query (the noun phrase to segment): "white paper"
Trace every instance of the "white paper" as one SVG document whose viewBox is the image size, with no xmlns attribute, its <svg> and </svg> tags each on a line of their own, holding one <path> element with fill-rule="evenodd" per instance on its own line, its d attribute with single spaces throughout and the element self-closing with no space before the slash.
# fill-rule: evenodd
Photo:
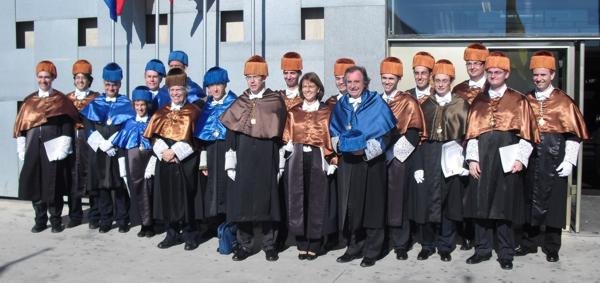
<svg viewBox="0 0 600 283">
<path fill-rule="evenodd" d="M 501 147 L 499 148 L 499 152 L 503 169 L 504 173 L 508 173 L 512 171 L 512 168 L 514 164 L 518 157 L 520 151 L 520 147 L 518 143 L 512 145 Z"/>
<path fill-rule="evenodd" d="M 454 141 L 450 141 L 442 145 L 441 164 L 442 170 L 445 178 L 456 175 L 460 174 L 464 170 L 463 168 L 464 158 L 462 154 L 463 148 L 461 145 Z"/>
</svg>

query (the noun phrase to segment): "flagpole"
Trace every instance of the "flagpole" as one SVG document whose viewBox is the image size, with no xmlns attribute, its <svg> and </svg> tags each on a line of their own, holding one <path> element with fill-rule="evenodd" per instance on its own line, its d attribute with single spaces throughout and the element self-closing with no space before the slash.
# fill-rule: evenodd
<svg viewBox="0 0 600 283">
<path fill-rule="evenodd" d="M 207 19 L 206 20 L 207 12 L 207 0 L 203 0 L 203 45 L 204 43 L 203 52 L 203 73 L 206 72 L 207 68 Z"/>
<path fill-rule="evenodd" d="M 155 58 L 158 59 L 159 59 L 159 47 L 160 43 L 159 28 L 159 18 L 160 14 L 159 13 L 160 9 L 159 2 L 160 4 L 160 0 L 155 0 Z"/>
<path fill-rule="evenodd" d="M 115 21 L 111 21 L 112 23 L 111 36 L 112 40 L 111 49 L 111 54 L 112 62 L 115 62 Z"/>
<path fill-rule="evenodd" d="M 255 39 L 255 0 L 252 0 L 251 3 L 251 38 L 252 56 L 256 54 Z"/>
</svg>

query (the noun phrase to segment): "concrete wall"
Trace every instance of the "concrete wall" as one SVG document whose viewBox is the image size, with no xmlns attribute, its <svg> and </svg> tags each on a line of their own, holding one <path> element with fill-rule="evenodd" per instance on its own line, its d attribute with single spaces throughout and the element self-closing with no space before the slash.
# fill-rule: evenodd
<svg viewBox="0 0 600 283">
<path fill-rule="evenodd" d="M 0 92 L 0 112 L 5 122 L 2 127 L 4 135 L 0 135 L 1 152 L 5 160 L 0 166 L 0 196 L 16 196 L 19 165 L 15 151 L 16 145 L 12 136 L 12 128 L 18 100 L 35 90 L 34 69 L 37 62 L 45 59 L 52 60 L 57 66 L 58 76 L 53 85 L 55 89 L 67 92 L 73 90 L 71 70 L 72 63 L 78 59 L 86 59 L 92 63 L 95 80 L 91 88 L 101 91 L 101 74 L 103 66 L 111 61 L 111 21 L 104 1 L 94 0 L 56 0 L 50 1 L 28 0 L 10 1 L 0 1 L 0 63 L 0 73 L 5 76 L 4 85 Z M 285 85 L 279 67 L 281 55 L 288 51 L 297 51 L 304 57 L 304 73 L 314 71 L 323 79 L 327 95 L 336 91 L 332 74 L 334 61 L 340 57 L 350 57 L 366 67 L 373 79 L 377 79 L 379 62 L 386 54 L 385 0 L 321 0 L 255 0 L 255 27 L 256 53 L 265 56 L 269 65 L 270 76 L 267 81 L 267 88 L 282 89 Z M 175 1 L 172 15 L 167 1 L 160 1 L 160 14 L 169 14 L 169 22 L 173 22 L 169 43 L 160 45 L 160 59 L 166 62 L 170 49 L 187 51 L 190 61 L 188 73 L 196 83 L 202 84 L 204 55 L 203 22 L 207 22 L 207 68 L 217 64 L 229 71 L 231 82 L 228 88 L 239 94 L 246 88 L 243 72 L 243 65 L 246 59 L 252 55 L 251 36 L 251 0 L 208 0 L 207 18 L 203 20 L 203 0 Z M 125 76 L 121 93 L 125 93 L 143 83 L 143 70 L 147 61 L 155 57 L 155 44 L 144 44 L 146 32 L 145 27 L 146 14 L 154 13 L 154 0 L 126 1 L 123 15 L 119 18 L 115 28 L 116 62 L 123 67 Z M 219 11 L 243 10 L 244 20 L 244 42 L 219 43 Z M 325 40 L 301 41 L 301 11 L 302 7 L 324 7 Z M 78 18 L 98 17 L 98 47 L 78 47 Z M 33 49 L 16 49 L 16 36 L 15 25 L 16 21 L 34 21 L 35 44 Z M 371 89 L 380 90 L 378 80 L 371 84 Z"/>
</svg>

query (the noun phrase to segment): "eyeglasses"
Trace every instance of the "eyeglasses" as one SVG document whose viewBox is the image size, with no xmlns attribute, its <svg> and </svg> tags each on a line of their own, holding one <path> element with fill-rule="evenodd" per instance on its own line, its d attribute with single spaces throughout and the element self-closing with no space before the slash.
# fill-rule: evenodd
<svg viewBox="0 0 600 283">
<path fill-rule="evenodd" d="M 250 76 L 245 76 L 246 81 L 258 81 L 263 78 L 261 77 L 263 76 L 256 76 L 248 75 Z"/>
<path fill-rule="evenodd" d="M 450 83 L 450 80 L 448 79 L 434 79 L 434 82 L 437 84 L 446 84 Z"/>
<path fill-rule="evenodd" d="M 500 76 L 506 73 L 504 72 L 506 71 L 492 71 L 494 72 L 488 71 L 487 74 L 489 75 Z"/>
<path fill-rule="evenodd" d="M 483 65 L 483 62 L 478 61 L 475 61 L 471 62 L 466 62 L 466 66 L 469 67 L 479 67 Z"/>
</svg>

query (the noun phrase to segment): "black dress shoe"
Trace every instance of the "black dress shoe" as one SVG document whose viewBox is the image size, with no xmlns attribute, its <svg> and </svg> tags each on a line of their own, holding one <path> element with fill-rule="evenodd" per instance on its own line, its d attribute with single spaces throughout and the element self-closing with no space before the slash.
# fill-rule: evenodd
<svg viewBox="0 0 600 283">
<path fill-rule="evenodd" d="M 451 253 L 449 252 L 439 252 L 440 258 L 442 261 L 447 262 L 451 261 L 452 257 L 451 259 Z"/>
<path fill-rule="evenodd" d="M 407 252 L 404 250 L 397 250 L 395 251 L 396 255 L 396 259 L 399 260 L 407 260 L 408 258 Z"/>
<path fill-rule="evenodd" d="M 186 250 L 190 251 L 196 249 L 199 245 L 196 241 L 188 241 L 185 243 L 184 250 Z"/>
<path fill-rule="evenodd" d="M 241 248 L 236 249 L 232 258 L 233 261 L 240 261 L 244 260 L 250 256 L 251 254 L 243 248 L 239 247 Z"/>
<path fill-rule="evenodd" d="M 548 252 L 546 255 L 546 260 L 549 262 L 555 262 L 559 261 L 559 256 L 557 252 Z"/>
<path fill-rule="evenodd" d="M 47 230 L 47 224 L 36 224 L 31 228 L 31 232 L 34 233 L 38 233 L 44 231 L 46 228 Z"/>
<path fill-rule="evenodd" d="M 276 249 L 265 250 L 265 257 L 267 261 L 277 261 L 279 258 L 278 253 Z"/>
<path fill-rule="evenodd" d="M 427 260 L 434 252 L 434 251 L 423 249 L 418 253 L 417 260 Z"/>
<path fill-rule="evenodd" d="M 307 255 L 306 259 L 310 261 L 315 260 L 318 256 L 318 254 L 314 253 L 316 254 L 307 254 Z"/>
<path fill-rule="evenodd" d="M 336 259 L 337 262 L 342 263 L 346 263 L 352 261 L 352 260 L 361 258 L 361 256 L 348 254 L 349 253 L 344 253 L 344 254 Z"/>
<path fill-rule="evenodd" d="M 146 231 L 145 236 L 148 238 L 150 238 L 156 235 L 156 234 L 153 228 L 152 227 L 148 227 L 150 228 Z"/>
<path fill-rule="evenodd" d="M 477 254 L 475 254 L 467 259 L 466 262 L 468 264 L 477 264 L 481 262 L 489 260 L 491 258 L 491 254 L 486 255 L 482 255 L 475 253 Z"/>
<path fill-rule="evenodd" d="M 307 259 L 308 255 L 307 253 L 299 253 L 298 255 L 298 259 L 300 260 L 304 260 Z"/>
<path fill-rule="evenodd" d="M 57 225 L 52 225 L 51 230 L 52 233 L 58 233 L 62 232 L 65 228 L 66 227 L 62 224 L 55 224 Z"/>
<path fill-rule="evenodd" d="M 129 229 L 129 225 L 125 224 L 126 225 L 119 225 L 118 232 L 121 233 L 126 233 L 128 232 L 130 228 Z"/>
<path fill-rule="evenodd" d="M 376 260 L 372 258 L 364 257 L 361 262 L 360 265 L 362 267 L 369 267 L 374 265 Z"/>
<path fill-rule="evenodd" d="M 510 270 L 514 267 L 513 266 L 512 260 L 504 259 L 500 259 L 499 262 L 501 268 L 505 270 Z"/>
<path fill-rule="evenodd" d="M 524 256 L 528 254 L 537 253 L 537 249 L 535 249 L 527 248 L 523 246 L 520 246 L 515 249 L 515 256 Z"/>
<path fill-rule="evenodd" d="M 111 229 L 111 225 L 100 225 L 99 230 L 100 233 L 106 233 L 110 231 Z"/>
<path fill-rule="evenodd" d="M 161 249 L 166 249 L 179 244 L 183 243 L 183 241 L 181 239 L 177 238 L 166 238 L 158 244 L 157 247 Z"/>
<path fill-rule="evenodd" d="M 472 247 L 472 242 L 466 239 L 463 239 L 460 249 L 461 250 L 468 250 L 472 249 L 473 245 Z"/>
<path fill-rule="evenodd" d="M 90 230 L 91 229 L 98 229 L 99 227 L 99 223 L 97 222 L 89 222 L 88 226 Z"/>
<path fill-rule="evenodd" d="M 145 237 L 146 235 L 146 231 L 143 226 L 141 229 L 137 234 L 138 237 Z"/>
<path fill-rule="evenodd" d="M 82 221 L 80 220 L 70 220 L 67 225 L 66 228 L 73 228 L 82 224 Z"/>
</svg>

